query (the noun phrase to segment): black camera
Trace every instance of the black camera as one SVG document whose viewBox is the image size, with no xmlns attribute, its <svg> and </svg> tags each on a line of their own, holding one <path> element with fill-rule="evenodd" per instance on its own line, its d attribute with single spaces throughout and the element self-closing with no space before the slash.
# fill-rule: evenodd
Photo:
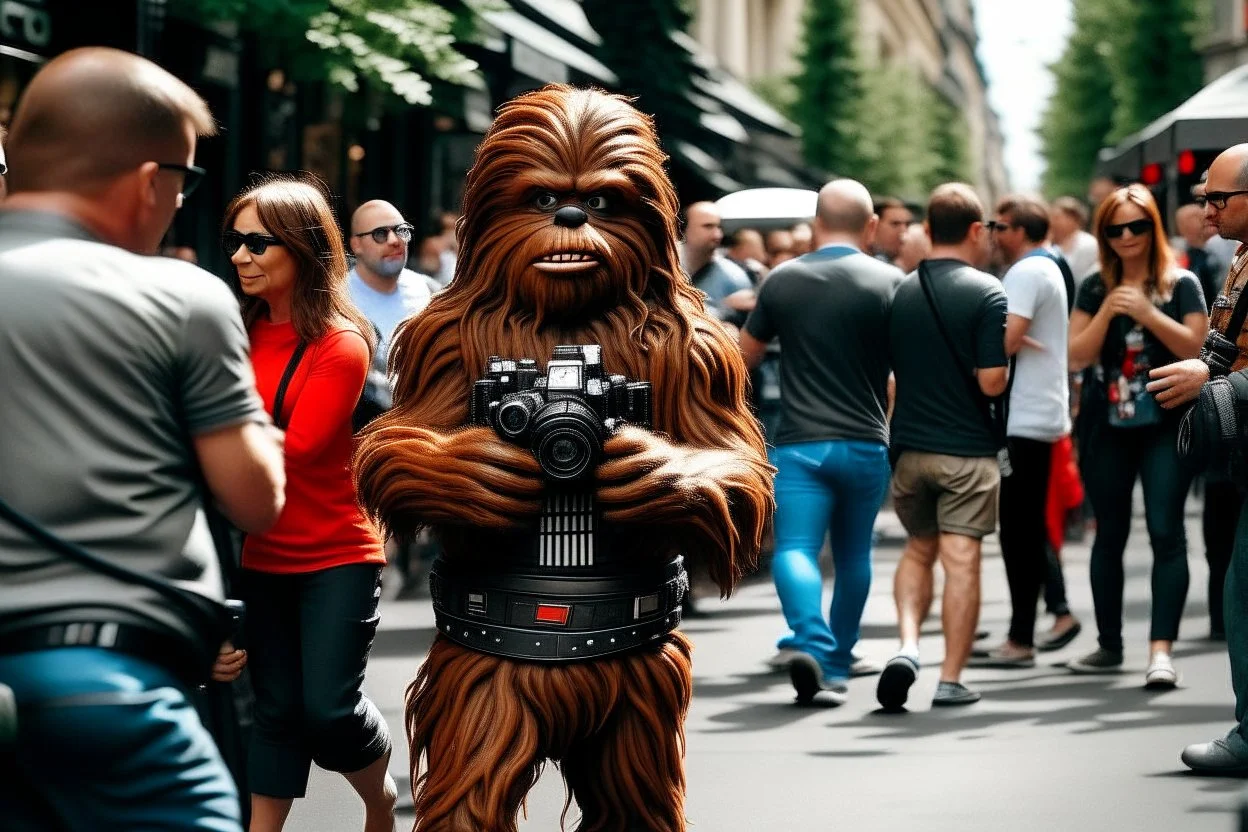
<svg viewBox="0 0 1248 832">
<path fill-rule="evenodd" d="M 530 448 L 547 478 L 557 481 L 575 481 L 594 469 L 601 458 L 605 441 L 624 423 L 648 428 L 652 425 L 650 382 L 628 380 L 624 375 L 604 375 L 600 345 L 558 345 L 541 376 L 535 359 L 512 359 L 490 356 L 484 377 L 474 383 L 470 404 L 470 424 L 491 427 L 504 439 Z"/>
<path fill-rule="evenodd" d="M 1210 378 L 1219 378 L 1228 375 L 1231 371 L 1240 354 L 1238 345 L 1216 330 L 1210 330 L 1207 335 L 1199 357 L 1205 363 L 1209 366 Z"/>
</svg>

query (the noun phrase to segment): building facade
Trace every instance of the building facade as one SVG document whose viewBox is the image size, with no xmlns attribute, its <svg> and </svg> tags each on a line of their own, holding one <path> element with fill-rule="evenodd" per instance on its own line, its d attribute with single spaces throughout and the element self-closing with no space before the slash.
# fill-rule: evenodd
<svg viewBox="0 0 1248 832">
<path fill-rule="evenodd" d="M 1234 68 L 1248 64 L 1248 0 L 1212 0 L 1212 10 L 1209 33 L 1199 43 L 1201 51 L 1205 82 L 1209 83 Z"/>
<path fill-rule="evenodd" d="M 974 184 L 990 202 L 1009 189 L 1003 154 L 1003 139 L 996 114 L 987 101 L 987 81 L 976 54 L 978 42 L 971 0 L 858 0 L 859 48 L 867 68 L 901 63 L 913 68 L 950 102 L 958 112 L 965 114 L 970 140 L 969 155 L 975 167 Z M 696 0 L 693 35 L 727 70 L 751 82 L 790 77 L 797 72 L 797 46 L 800 42 L 805 0 Z"/>
</svg>

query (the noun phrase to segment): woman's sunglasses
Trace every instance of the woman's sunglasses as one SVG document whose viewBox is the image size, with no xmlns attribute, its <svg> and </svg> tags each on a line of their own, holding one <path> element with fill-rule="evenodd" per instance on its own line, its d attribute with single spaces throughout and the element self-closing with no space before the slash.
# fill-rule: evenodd
<svg viewBox="0 0 1248 832">
<path fill-rule="evenodd" d="M 244 234 L 236 231 L 227 231 L 222 234 L 222 248 L 226 255 L 233 255 L 243 244 L 253 256 L 260 256 L 264 254 L 268 246 L 273 245 L 279 246 L 283 244 L 278 238 L 268 235 L 257 233 Z"/>
<path fill-rule="evenodd" d="M 1115 239 L 1122 237 L 1125 230 L 1130 230 L 1133 236 L 1140 236 L 1153 231 L 1153 222 L 1149 219 L 1140 219 L 1138 220 L 1117 224 L 1109 224 L 1104 227 L 1104 233 L 1107 238 Z"/>
</svg>

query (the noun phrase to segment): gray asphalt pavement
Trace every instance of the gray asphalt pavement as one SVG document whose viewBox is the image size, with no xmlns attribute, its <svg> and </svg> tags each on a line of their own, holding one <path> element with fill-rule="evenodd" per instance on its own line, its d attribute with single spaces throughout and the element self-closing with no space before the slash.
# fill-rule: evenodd
<svg viewBox="0 0 1248 832">
<path fill-rule="evenodd" d="M 687 725 L 688 817 L 695 832 L 830 829 L 937 832 L 1090 830 L 1094 829 L 1223 832 L 1236 828 L 1232 810 L 1245 782 L 1188 776 L 1178 757 L 1183 745 L 1221 735 L 1230 727 L 1233 706 L 1224 644 L 1207 641 L 1206 578 L 1198 515 L 1189 516 L 1191 591 L 1175 662 L 1183 677 L 1180 689 L 1161 694 L 1144 691 L 1150 559 L 1143 523 L 1136 523 L 1127 557 L 1126 625 L 1127 671 L 1114 677 L 1074 677 L 1059 665 L 1096 645 L 1087 567 L 1089 540 L 1066 548 L 1066 572 L 1072 607 L 1085 623 L 1084 633 L 1067 649 L 1043 656 L 1035 670 L 971 670 L 965 681 L 985 694 L 982 702 L 965 708 L 933 711 L 929 707 L 943 648 L 936 609 L 922 645 L 924 669 L 911 697 L 911 712 L 895 716 L 877 712 L 873 677 L 851 681 L 849 703 L 839 708 L 798 708 L 786 677 L 766 673 L 763 662 L 785 628 L 770 581 L 754 580 L 729 601 L 702 600 L 706 614 L 683 627 L 695 642 L 695 695 Z M 391 767 L 403 793 L 409 791 L 402 713 L 403 692 L 432 638 L 432 614 L 426 597 L 387 603 L 365 685 L 395 731 L 396 752 Z M 891 578 L 900 552 L 895 517 L 882 515 L 873 589 L 866 612 L 860 653 L 883 662 L 896 646 Z M 298 801 L 287 828 L 301 832 L 349 832 L 362 828 L 362 806 L 341 777 L 315 770 L 307 799 Z M 1003 567 L 992 539 L 985 548 L 982 626 L 992 631 L 989 645 L 1003 638 L 1010 614 Z M 557 769 L 549 766 L 529 800 L 525 832 L 557 830 L 565 798 Z M 403 795 L 399 829 L 411 829 L 410 793 Z"/>
</svg>

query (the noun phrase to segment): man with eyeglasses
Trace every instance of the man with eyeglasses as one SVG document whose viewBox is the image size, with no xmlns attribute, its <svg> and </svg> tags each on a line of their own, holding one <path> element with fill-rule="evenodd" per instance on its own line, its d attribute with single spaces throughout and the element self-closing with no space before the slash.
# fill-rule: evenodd
<svg viewBox="0 0 1248 832">
<path fill-rule="evenodd" d="M 282 435 L 271 424 L 257 393 L 238 303 L 222 281 L 188 263 L 153 256 L 193 180 L 196 138 L 216 132 L 208 105 L 184 83 L 146 59 L 113 49 L 91 48 L 66 52 L 41 68 L 22 95 L 8 138 L 10 192 L 0 215 L 0 495 L 6 518 L 0 523 L 0 825 L 7 829 L 98 829 L 241 830 L 238 790 L 194 707 L 195 687 L 233 671 L 222 664 L 222 570 L 205 514 L 205 499 L 212 499 L 239 529 L 262 532 L 275 522 L 285 504 Z"/>
<path fill-rule="evenodd" d="M 392 337 L 400 323 L 423 310 L 439 287 L 427 277 L 407 268 L 408 250 L 414 228 L 391 203 L 381 200 L 372 200 L 361 205 L 353 214 L 351 223 L 350 246 L 356 262 L 349 274 L 349 289 L 352 300 L 377 328 L 380 338 L 378 354 L 383 360 L 387 357 Z"/>
<path fill-rule="evenodd" d="M 1240 511 L 1224 591 L 1224 623 L 1230 660 L 1232 685 L 1236 699 L 1235 716 L 1237 724 L 1226 736 L 1188 746 L 1181 754 L 1182 762 L 1198 773 L 1248 777 L 1248 511 Z M 1239 347 L 1239 355 L 1232 365 L 1232 374 L 1243 375 L 1248 367 L 1248 326 L 1237 332 L 1226 331 L 1234 306 L 1248 284 L 1248 144 L 1238 144 L 1219 154 L 1209 169 L 1203 200 L 1206 220 L 1215 225 L 1220 236 L 1240 243 L 1211 315 L 1211 326 Z M 1179 408 L 1195 400 L 1210 376 L 1210 367 L 1200 359 L 1192 359 L 1152 370 L 1149 388 L 1163 408 Z M 1224 516 L 1219 522 L 1235 523 L 1233 516 Z"/>
</svg>

